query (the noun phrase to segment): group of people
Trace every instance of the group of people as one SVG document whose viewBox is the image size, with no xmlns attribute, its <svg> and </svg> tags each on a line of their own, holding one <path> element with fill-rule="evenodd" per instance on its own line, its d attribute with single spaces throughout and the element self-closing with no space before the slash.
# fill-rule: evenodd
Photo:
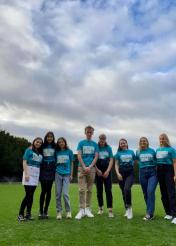
<svg viewBox="0 0 176 246">
<path fill-rule="evenodd" d="M 160 134 L 159 139 L 160 147 L 155 150 L 149 147 L 149 143 L 147 137 L 141 137 L 139 141 L 139 146 L 136 153 L 128 148 L 128 143 L 126 139 L 120 139 L 118 148 L 114 157 L 111 149 L 107 142 L 105 133 L 100 135 L 98 143 L 92 140 L 94 128 L 90 125 L 85 128 L 85 139 L 79 142 L 77 147 L 79 164 L 78 169 L 79 201 L 79 211 L 75 217 L 78 221 L 85 216 L 90 217 L 94 217 L 91 208 L 92 187 L 96 179 L 98 207 L 99 205 L 98 215 L 103 214 L 103 184 L 105 189 L 108 214 L 110 218 L 114 217 L 113 210 L 112 182 L 111 177 L 111 172 L 115 158 L 115 168 L 124 203 L 125 211 L 124 215 L 129 219 L 133 219 L 132 200 L 131 188 L 134 182 L 134 165 L 138 163 L 139 169 L 139 179 L 142 189 L 146 206 L 146 213 L 143 219 L 147 221 L 154 219 L 155 201 L 155 190 L 159 182 L 162 203 L 166 214 L 164 219 L 171 220 L 171 223 L 176 224 L 176 192 L 175 188 L 176 176 L 176 150 L 172 147 L 166 134 Z M 66 218 L 72 218 L 69 195 L 69 184 L 73 176 L 73 166 L 74 156 L 72 150 L 69 149 L 66 139 L 61 136 L 55 144 L 55 138 L 53 132 L 48 132 L 44 138 L 44 142 L 40 137 L 35 138 L 31 147 L 27 148 L 23 157 L 23 176 L 22 181 L 25 191 L 25 196 L 21 204 L 18 216 L 18 221 L 32 220 L 31 210 L 33 201 L 33 195 L 40 179 L 41 185 L 39 219 L 48 219 L 48 208 L 50 203 L 52 186 L 55 179 L 56 203 L 57 219 L 62 219 L 62 204 L 61 199 L 63 195 L 66 213 Z"/>
</svg>

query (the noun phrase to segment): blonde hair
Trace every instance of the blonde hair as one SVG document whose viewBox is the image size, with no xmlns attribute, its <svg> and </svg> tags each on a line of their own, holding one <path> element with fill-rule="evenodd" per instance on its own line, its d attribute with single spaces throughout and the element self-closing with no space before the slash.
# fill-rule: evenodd
<svg viewBox="0 0 176 246">
<path fill-rule="evenodd" d="M 168 134 L 163 133 L 158 137 L 163 137 L 165 140 L 167 148 L 169 146 L 171 146 L 170 141 L 167 135 Z M 160 146 L 161 146 L 161 145 L 160 144 Z"/>
<path fill-rule="evenodd" d="M 147 149 L 149 146 L 149 142 L 147 138 L 148 137 L 141 137 L 139 140 L 139 150 L 141 150 L 141 148 L 140 143 L 142 139 L 145 139 L 147 143 Z"/>
</svg>

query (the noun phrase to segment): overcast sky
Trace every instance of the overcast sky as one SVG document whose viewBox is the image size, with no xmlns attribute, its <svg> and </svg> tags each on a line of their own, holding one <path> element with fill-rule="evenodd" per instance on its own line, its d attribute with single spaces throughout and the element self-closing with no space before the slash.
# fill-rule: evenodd
<svg viewBox="0 0 176 246">
<path fill-rule="evenodd" d="M 48 130 L 54 131 L 56 138 L 63 136 L 67 139 L 69 146 L 75 151 L 78 141 L 84 137 L 84 127 L 89 124 L 93 125 L 95 129 L 94 139 L 97 141 L 98 136 L 101 132 L 106 134 L 109 142 L 115 153 L 120 137 L 126 138 L 129 143 L 129 147 L 134 149 L 138 148 L 138 141 L 141 136 L 149 137 L 151 147 L 157 147 L 159 134 L 165 132 L 169 135 L 172 144 L 176 147 L 176 1 L 170 0 L 83 0 L 32 0 L 28 1 L 20 0 L 0 0 L 0 128 L 8 131 L 13 135 L 25 137 L 30 140 L 37 136 L 44 136 Z"/>
</svg>

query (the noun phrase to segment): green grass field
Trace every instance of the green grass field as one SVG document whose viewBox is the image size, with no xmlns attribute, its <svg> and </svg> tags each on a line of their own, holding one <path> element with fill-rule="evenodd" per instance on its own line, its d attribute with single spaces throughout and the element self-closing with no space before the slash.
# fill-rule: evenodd
<svg viewBox="0 0 176 246">
<path fill-rule="evenodd" d="M 19 184 L 0 184 L 0 246 L 6 245 L 31 246 L 46 246 L 50 245 L 63 246 L 67 245 L 72 246 L 115 246 L 119 245 L 126 246 L 130 245 L 149 246 L 167 246 L 176 245 L 176 226 L 163 219 L 164 213 L 160 199 L 159 189 L 157 190 L 156 199 L 156 206 L 155 219 L 152 221 L 143 221 L 142 219 L 145 213 L 145 206 L 140 186 L 134 185 L 132 189 L 134 218 L 132 220 L 128 220 L 123 216 L 124 211 L 121 194 L 117 184 L 113 185 L 114 210 L 115 218 L 107 218 L 107 212 L 102 215 L 96 215 L 97 209 L 97 204 L 95 186 L 93 192 L 93 197 L 92 206 L 95 217 L 94 219 L 84 218 L 79 221 L 74 219 L 68 220 L 64 218 L 60 221 L 56 220 L 55 198 L 54 187 L 49 211 L 50 219 L 46 220 L 37 220 L 40 186 L 37 189 L 35 193 L 33 208 L 32 213 L 35 218 L 35 221 L 31 221 L 19 223 L 16 218 L 21 201 L 24 195 L 23 187 Z M 70 186 L 70 195 L 73 217 L 78 212 L 78 187 L 75 183 Z"/>
</svg>

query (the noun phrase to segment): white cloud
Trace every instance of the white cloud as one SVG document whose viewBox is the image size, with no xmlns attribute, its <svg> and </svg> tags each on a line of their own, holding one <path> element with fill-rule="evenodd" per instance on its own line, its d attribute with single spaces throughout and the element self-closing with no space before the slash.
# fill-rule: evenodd
<svg viewBox="0 0 176 246">
<path fill-rule="evenodd" d="M 57 1 L 29 1 L 25 2 L 20 0 L 12 1 L 1 1 L 0 8 L 0 32 L 1 36 L 0 49 L 0 117 L 2 127 L 16 134 L 23 135 L 31 139 L 38 133 L 43 134 L 50 129 L 56 132 L 57 136 L 65 134 L 73 149 L 76 149 L 77 141 L 84 136 L 84 127 L 88 124 L 93 124 L 95 128 L 95 139 L 102 132 L 107 133 L 110 142 L 116 149 L 117 141 L 120 137 L 126 137 L 134 149 L 137 145 L 138 140 L 141 135 L 148 136 L 153 146 L 158 145 L 157 138 L 160 132 L 167 132 L 175 145 L 174 131 L 176 90 L 175 72 L 176 32 L 174 27 L 176 7 L 162 6 L 159 1 L 140 1 L 133 0 L 125 1 Z"/>
</svg>

